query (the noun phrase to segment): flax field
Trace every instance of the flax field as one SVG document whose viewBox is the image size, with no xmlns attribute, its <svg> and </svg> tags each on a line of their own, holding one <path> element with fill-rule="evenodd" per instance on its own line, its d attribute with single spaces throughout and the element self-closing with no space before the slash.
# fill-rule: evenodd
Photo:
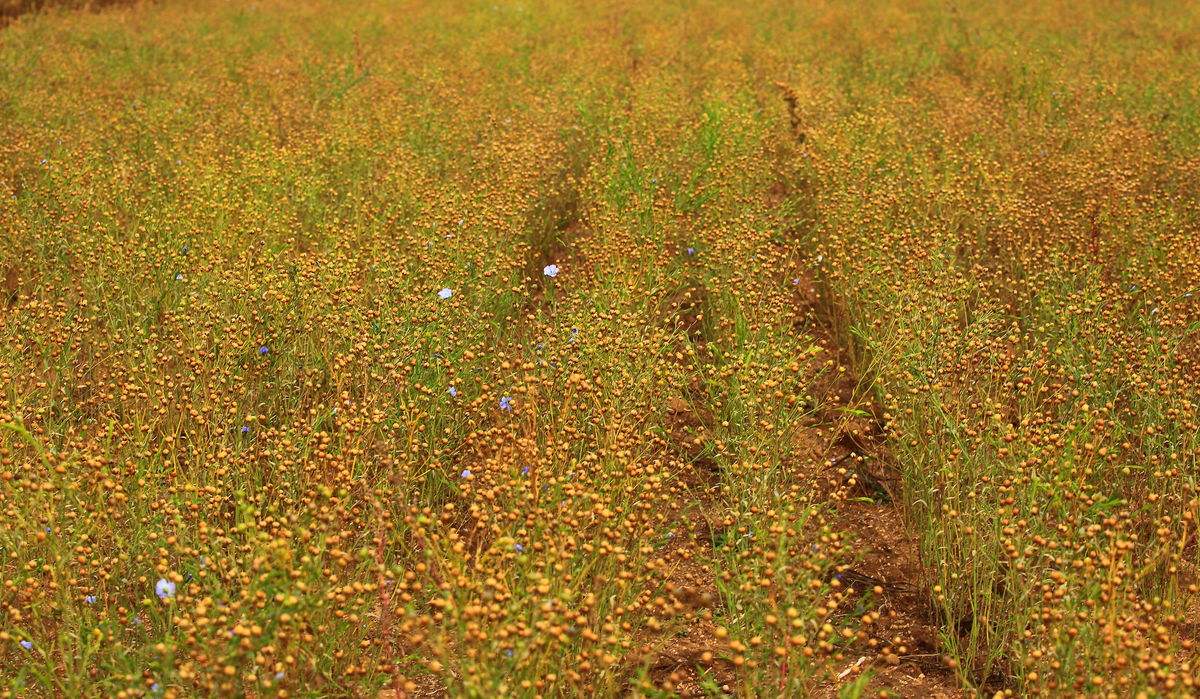
<svg viewBox="0 0 1200 699">
<path fill-rule="evenodd" d="M 112 3 L 0 1 L 0 697 L 137 697 L 1186 697 L 1200 693 L 1200 8 L 1186 2 L 845 0 L 682 1 L 449 0 L 168 0 Z"/>
</svg>

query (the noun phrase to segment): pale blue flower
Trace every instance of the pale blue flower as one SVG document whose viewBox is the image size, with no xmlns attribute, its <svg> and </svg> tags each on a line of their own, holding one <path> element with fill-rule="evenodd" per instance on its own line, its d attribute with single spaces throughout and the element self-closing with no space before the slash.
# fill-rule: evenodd
<svg viewBox="0 0 1200 699">
<path fill-rule="evenodd" d="M 457 397 L 458 393 L 458 391 L 456 387 L 452 385 L 451 385 L 448 390 L 449 395 L 452 397 Z"/>
<path fill-rule="evenodd" d="M 155 593 L 160 599 L 165 600 L 174 597 L 176 593 L 176 585 L 175 583 L 164 578 L 160 578 L 157 582 L 155 588 Z"/>
<path fill-rule="evenodd" d="M 464 469 L 459 476 L 463 479 L 470 479 L 473 475 L 469 469 Z"/>
<path fill-rule="evenodd" d="M 450 299 L 453 295 L 453 290 L 449 288 L 442 288 L 438 293 L 439 298 L 446 300 Z"/>
<path fill-rule="evenodd" d="M 543 272 L 545 276 L 553 278 L 557 276 L 559 272 L 559 267 L 555 264 L 549 264 L 544 267 Z"/>
<path fill-rule="evenodd" d="M 502 410 L 511 412 L 513 408 L 512 401 L 511 397 L 507 396 L 502 396 L 499 401 L 499 408 Z"/>
<path fill-rule="evenodd" d="M 97 603 L 97 597 L 94 595 L 89 595 L 84 598 L 85 603 L 90 605 Z"/>
<path fill-rule="evenodd" d="M 28 651 L 33 648 L 33 643 L 28 640 L 22 640 L 18 643 L 22 646 L 21 647 Z"/>
</svg>

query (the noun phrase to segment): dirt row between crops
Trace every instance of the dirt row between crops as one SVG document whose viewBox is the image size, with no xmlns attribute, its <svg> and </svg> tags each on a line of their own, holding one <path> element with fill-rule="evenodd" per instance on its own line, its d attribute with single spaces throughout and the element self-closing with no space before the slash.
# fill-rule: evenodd
<svg viewBox="0 0 1200 699">
<path fill-rule="evenodd" d="M 824 376 L 813 389 L 818 402 L 828 406 L 818 417 L 798 431 L 794 442 L 798 459 L 808 470 L 795 476 L 817 489 L 830 512 L 832 529 L 843 533 L 854 558 L 832 572 L 837 584 L 862 594 L 870 591 L 879 602 L 870 634 L 853 642 L 836 680 L 822 685 L 815 696 L 837 697 L 839 689 L 868 670 L 874 675 L 868 686 L 868 694 L 921 698 L 966 696 L 939 650 L 939 628 L 925 584 L 916 541 L 907 533 L 894 496 L 897 485 L 877 420 L 845 417 L 853 411 L 879 414 L 849 368 L 846 354 L 831 334 L 816 285 L 807 277 L 796 284 L 796 303 L 808 322 L 804 330 L 823 350 L 811 362 L 813 374 Z M 696 615 L 688 629 L 668 641 L 649 666 L 656 685 L 684 697 L 707 696 L 701 687 L 703 670 L 728 694 L 739 694 L 738 670 L 726 659 L 728 645 L 719 639 L 710 615 Z M 714 568 L 683 556 L 665 587 L 674 600 L 688 609 L 711 607 L 719 602 Z M 711 529 L 722 516 L 714 484 L 703 459 L 692 459 L 696 467 L 688 476 L 698 499 L 693 529 L 696 549 L 711 541 Z M 704 409 L 682 404 L 670 407 L 675 424 L 673 435 L 685 453 L 691 449 L 684 436 L 705 428 Z M 829 360 L 848 371 L 817 372 Z M 759 696 L 764 688 L 740 687 Z"/>
<path fill-rule="evenodd" d="M 908 531 L 899 507 L 901 479 L 885 443 L 882 414 L 869 386 L 857 376 L 846 341 L 835 329 L 836 299 L 809 274 L 783 281 L 793 288 L 793 304 L 802 325 L 798 329 L 813 339 L 822 351 L 809 361 L 810 376 L 817 377 L 811 391 L 822 412 L 796 430 L 793 461 L 801 466 L 782 486 L 805 483 L 828 509 L 830 527 L 845 536 L 845 562 L 833 571 L 833 584 L 851 588 L 859 595 L 871 593 L 878 616 L 849 646 L 835 679 L 818 687 L 815 696 L 832 697 L 868 670 L 872 675 L 866 695 L 932 698 L 968 696 L 940 650 L 941 625 L 934 609 L 916 539 Z M 707 696 L 701 686 L 702 670 L 728 694 L 767 695 L 767 687 L 739 687 L 738 670 L 727 660 L 728 644 L 718 638 L 711 614 L 692 614 L 690 627 L 667 642 L 650 667 L 656 685 L 684 697 Z M 682 402 L 670 408 L 673 440 L 693 469 L 685 474 L 695 494 L 695 551 L 712 542 L 712 528 L 724 515 L 719 509 L 719 470 L 702 458 L 700 446 L 687 437 L 707 431 L 709 416 L 702 404 Z M 687 558 L 686 552 L 665 588 L 680 606 L 690 610 L 719 605 L 715 566 Z M 695 332 L 705 290 L 699 287 L 668 301 L 677 324 L 704 355 L 703 339 Z M 788 91 L 783 92 L 791 118 L 791 142 L 804 149 L 806 138 Z M 795 185 L 780 182 L 766 197 L 775 204 L 782 200 Z M 701 391 L 684 392 L 690 399 Z"/>
<path fill-rule="evenodd" d="M 829 501 L 836 514 L 836 529 L 846 532 L 861 558 L 843 571 L 844 580 L 858 589 L 881 593 L 881 622 L 875 625 L 864 650 L 876 652 L 854 660 L 876 673 L 868 687 L 873 693 L 885 691 L 905 697 L 967 697 L 940 650 L 940 621 L 935 613 L 917 540 L 908 530 L 898 504 L 902 482 L 884 441 L 882 412 L 874 402 L 869 386 L 861 387 L 845 345 L 839 343 L 828 317 L 834 305 L 810 278 L 801 283 L 802 302 L 814 321 L 810 331 L 832 360 L 846 369 L 829 389 L 831 404 L 866 412 L 871 418 L 831 419 L 837 437 L 834 447 L 820 457 L 833 479 L 850 477 L 851 490 Z M 828 696 L 836 696 L 837 687 L 828 687 Z"/>
</svg>

